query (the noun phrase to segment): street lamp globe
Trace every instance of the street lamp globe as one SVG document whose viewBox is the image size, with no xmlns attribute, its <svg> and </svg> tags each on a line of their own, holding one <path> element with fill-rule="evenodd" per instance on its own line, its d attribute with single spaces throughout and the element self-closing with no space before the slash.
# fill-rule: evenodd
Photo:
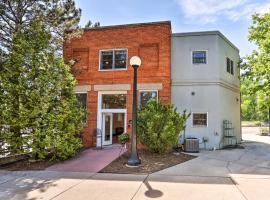
<svg viewBox="0 0 270 200">
<path fill-rule="evenodd" d="M 132 56 L 134 57 L 131 57 L 130 61 L 130 65 L 133 66 L 140 66 L 141 65 L 141 61 L 140 57 L 136 56 Z"/>
</svg>

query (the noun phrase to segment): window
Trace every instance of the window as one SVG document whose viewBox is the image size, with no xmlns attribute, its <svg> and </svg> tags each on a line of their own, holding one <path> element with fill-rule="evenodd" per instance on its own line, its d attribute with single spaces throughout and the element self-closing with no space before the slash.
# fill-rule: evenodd
<svg viewBox="0 0 270 200">
<path fill-rule="evenodd" d="M 83 107 L 87 112 L 87 93 L 76 93 L 76 96 L 79 106 Z M 85 112 L 85 127 L 87 124 L 87 115 Z"/>
<path fill-rule="evenodd" d="M 226 60 L 227 72 L 233 75 L 234 75 L 234 63 L 231 59 L 227 57 Z"/>
<path fill-rule="evenodd" d="M 192 120 L 193 118 L 193 126 L 206 126 L 208 125 L 207 118 L 207 113 L 193 113 Z"/>
<path fill-rule="evenodd" d="M 102 94 L 102 109 L 126 109 L 126 94 Z"/>
<path fill-rule="evenodd" d="M 234 64 L 232 60 L 231 61 L 231 74 L 234 75 Z"/>
<path fill-rule="evenodd" d="M 87 93 L 76 93 L 76 97 L 80 106 L 81 106 L 85 109 L 87 109 Z"/>
<path fill-rule="evenodd" d="M 205 64 L 207 63 L 206 52 L 207 51 L 193 51 L 192 54 L 192 60 L 193 64 Z"/>
<path fill-rule="evenodd" d="M 230 59 L 228 58 L 226 58 L 227 64 L 227 71 L 229 74 L 231 69 L 230 66 Z"/>
<path fill-rule="evenodd" d="M 139 95 L 140 93 L 140 105 L 146 105 L 148 101 L 152 100 L 156 100 L 157 102 L 158 98 L 158 91 L 140 91 Z"/>
<path fill-rule="evenodd" d="M 100 70 L 109 70 L 126 69 L 127 67 L 127 50 L 125 49 L 113 49 L 111 50 L 101 50 L 100 53 Z"/>
</svg>

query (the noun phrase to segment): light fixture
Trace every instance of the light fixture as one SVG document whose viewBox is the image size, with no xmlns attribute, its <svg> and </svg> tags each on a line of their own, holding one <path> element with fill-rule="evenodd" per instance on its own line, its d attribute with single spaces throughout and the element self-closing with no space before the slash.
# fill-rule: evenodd
<svg viewBox="0 0 270 200">
<path fill-rule="evenodd" d="M 138 56 L 134 56 L 132 57 L 131 57 L 130 61 L 130 65 L 133 66 L 140 66 L 141 64 L 141 60 Z"/>
<path fill-rule="evenodd" d="M 138 68 L 141 64 L 141 59 L 137 56 L 132 56 L 130 60 L 130 64 L 133 68 L 134 69 L 133 82 L 133 89 L 132 108 L 132 126 L 131 145 L 131 154 L 129 160 L 128 158 L 127 166 L 139 166 L 141 163 L 141 161 L 138 156 L 137 149 L 137 70 Z"/>
</svg>

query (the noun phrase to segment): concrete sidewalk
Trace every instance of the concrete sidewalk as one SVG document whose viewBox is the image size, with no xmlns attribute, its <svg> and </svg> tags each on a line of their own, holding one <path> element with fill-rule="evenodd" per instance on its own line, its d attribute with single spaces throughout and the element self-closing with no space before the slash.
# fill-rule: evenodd
<svg viewBox="0 0 270 200">
<path fill-rule="evenodd" d="M 146 199 L 192 200 L 259 200 L 269 200 L 270 194 L 270 140 L 265 136 L 260 136 L 251 131 L 250 133 L 243 134 L 243 138 L 250 140 L 244 144 L 245 149 L 210 151 L 201 152 L 198 158 L 189 161 L 150 175 L 108 174 L 63 172 L 43 171 L 21 172 L 10 172 L 0 171 L 0 199 L 6 200 L 11 199 L 18 199 L 37 200 L 42 199 L 73 200 L 98 199 L 96 200 Z"/>
</svg>

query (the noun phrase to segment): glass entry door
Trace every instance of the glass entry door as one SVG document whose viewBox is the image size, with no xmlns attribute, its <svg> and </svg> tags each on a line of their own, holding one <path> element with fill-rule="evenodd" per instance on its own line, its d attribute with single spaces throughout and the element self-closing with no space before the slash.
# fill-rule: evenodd
<svg viewBox="0 0 270 200">
<path fill-rule="evenodd" d="M 103 126 L 102 124 L 102 145 L 111 145 L 112 143 L 112 135 L 113 119 L 113 114 L 111 113 L 103 113 L 102 122 Z"/>
</svg>

